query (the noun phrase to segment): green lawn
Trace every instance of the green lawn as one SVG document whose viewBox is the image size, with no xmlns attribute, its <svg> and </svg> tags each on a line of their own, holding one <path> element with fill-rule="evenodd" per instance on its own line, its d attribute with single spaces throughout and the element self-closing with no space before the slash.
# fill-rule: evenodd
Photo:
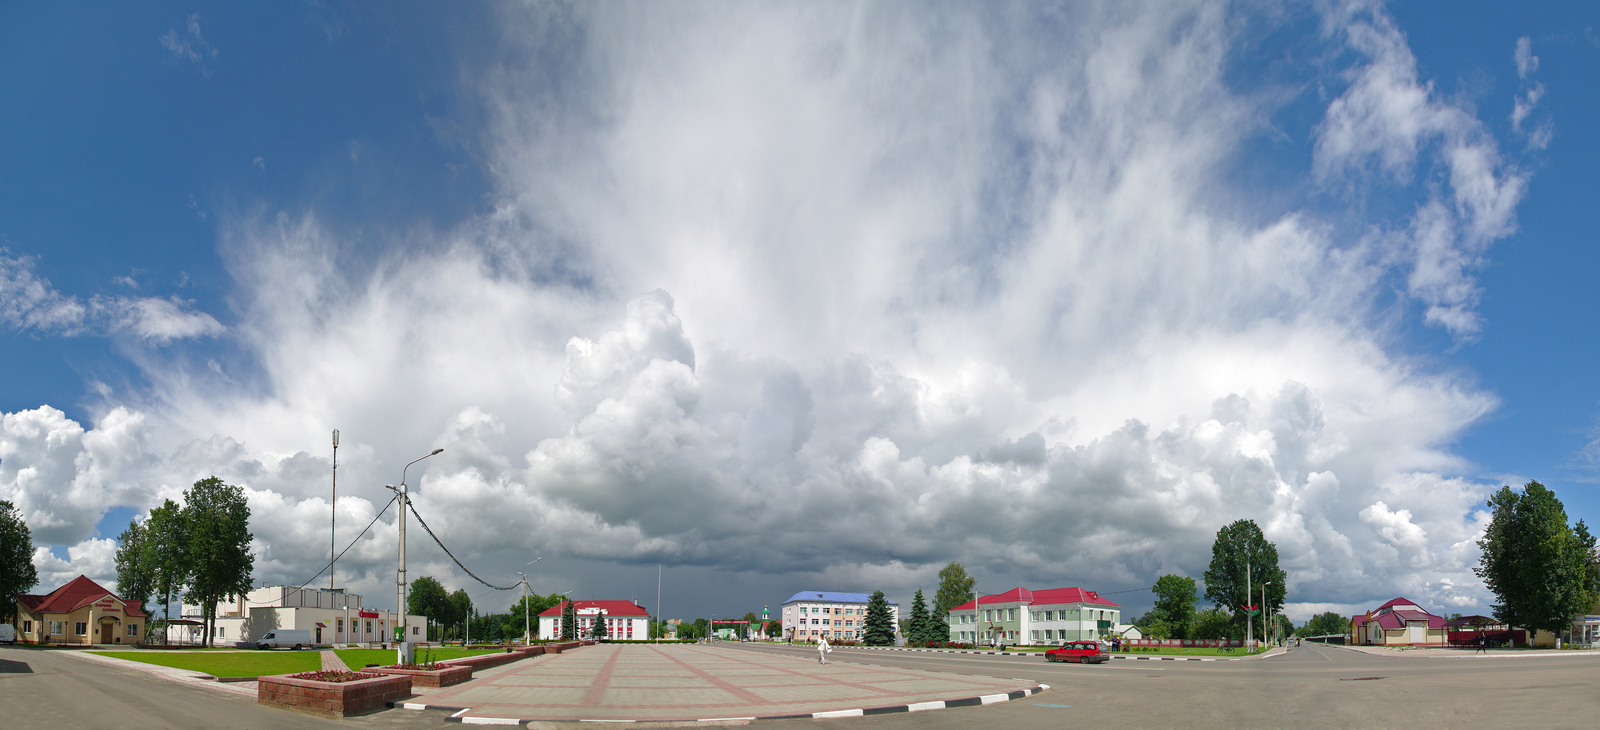
<svg viewBox="0 0 1600 730">
<path fill-rule="evenodd" d="M 371 663 L 385 666 L 394 664 L 397 654 L 395 649 L 343 649 L 335 652 L 348 667 L 359 670 Z M 416 653 L 419 662 L 429 657 L 434 661 L 441 661 L 468 656 L 503 653 L 505 649 L 465 649 L 451 648 L 418 649 Z"/>
<path fill-rule="evenodd" d="M 1236 647 L 1231 650 L 1207 647 L 1173 648 L 1166 648 L 1141 647 L 1136 650 L 1126 650 L 1118 652 L 1112 652 L 1113 655 L 1122 655 L 1135 656 L 1146 655 L 1203 656 L 1238 657 L 1250 655 L 1243 647 Z"/>
<path fill-rule="evenodd" d="M 101 655 L 162 666 L 173 667 L 204 673 L 219 677 L 243 677 L 285 674 L 321 669 L 320 653 L 315 651 L 271 652 L 198 654 L 149 652 L 92 652 Z"/>
</svg>

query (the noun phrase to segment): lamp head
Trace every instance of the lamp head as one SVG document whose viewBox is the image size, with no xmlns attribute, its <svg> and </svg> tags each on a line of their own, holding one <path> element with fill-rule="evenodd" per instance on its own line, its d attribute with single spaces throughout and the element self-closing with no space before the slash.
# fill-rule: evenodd
<svg viewBox="0 0 1600 730">
<path fill-rule="evenodd" d="M 437 448 L 429 454 L 431 455 L 429 456 L 436 455 L 442 453 L 443 449 L 441 448 Z"/>
</svg>

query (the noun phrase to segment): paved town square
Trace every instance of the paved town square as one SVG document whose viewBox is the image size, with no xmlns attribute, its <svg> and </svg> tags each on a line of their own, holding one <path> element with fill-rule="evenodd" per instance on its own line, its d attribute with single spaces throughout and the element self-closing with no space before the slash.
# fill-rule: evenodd
<svg viewBox="0 0 1600 730">
<path fill-rule="evenodd" d="M 534 720 L 696 720 L 720 718 L 760 718 L 830 712 L 848 714 L 860 710 L 976 699 L 1040 689 L 1036 682 L 939 671 L 938 667 L 898 668 L 865 665 L 860 654 L 850 655 L 856 661 L 819 664 L 814 651 L 777 653 L 746 651 L 726 645 L 687 644 L 639 645 L 606 644 L 555 655 L 545 655 L 491 670 L 465 684 L 427 693 L 417 704 L 469 710 L 461 716 Z"/>
</svg>

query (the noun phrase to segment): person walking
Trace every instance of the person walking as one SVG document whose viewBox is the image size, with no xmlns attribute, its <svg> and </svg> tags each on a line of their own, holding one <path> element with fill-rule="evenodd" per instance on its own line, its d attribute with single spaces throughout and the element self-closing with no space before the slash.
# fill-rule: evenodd
<svg viewBox="0 0 1600 730">
<path fill-rule="evenodd" d="M 818 645 L 819 659 L 819 664 L 826 664 L 826 653 L 831 653 L 831 648 L 829 645 L 825 636 L 824 636 L 819 639 Z"/>
</svg>

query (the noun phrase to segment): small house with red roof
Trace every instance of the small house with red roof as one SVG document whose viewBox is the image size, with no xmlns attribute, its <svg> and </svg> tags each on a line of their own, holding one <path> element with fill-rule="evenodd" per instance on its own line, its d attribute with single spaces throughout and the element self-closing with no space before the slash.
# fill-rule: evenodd
<svg viewBox="0 0 1600 730">
<path fill-rule="evenodd" d="M 85 576 L 81 575 L 46 595 L 20 595 L 16 597 L 18 641 L 39 644 L 137 644 L 142 642 L 147 617 L 141 601 L 125 601 Z"/>
<path fill-rule="evenodd" d="M 1427 612 L 1409 599 L 1398 597 L 1365 614 L 1353 616 L 1349 625 L 1353 644 L 1392 646 L 1443 646 L 1448 644 L 1448 628 L 1446 619 Z"/>
<path fill-rule="evenodd" d="M 542 640 L 560 640 L 562 635 L 561 621 L 564 606 L 569 603 L 573 604 L 577 618 L 578 636 L 588 636 L 593 629 L 596 621 L 605 620 L 608 638 L 615 640 L 643 640 L 649 638 L 649 613 L 645 608 L 630 601 L 614 600 L 573 600 L 561 602 L 538 615 L 538 637 Z"/>
<path fill-rule="evenodd" d="M 1097 592 L 1076 587 L 1034 590 L 1019 587 L 1000 594 L 984 595 L 953 608 L 949 611 L 950 640 L 974 643 L 1060 644 L 1064 641 L 1097 640 L 1110 635 L 1120 627 L 1120 605 L 1100 596 Z"/>
</svg>

